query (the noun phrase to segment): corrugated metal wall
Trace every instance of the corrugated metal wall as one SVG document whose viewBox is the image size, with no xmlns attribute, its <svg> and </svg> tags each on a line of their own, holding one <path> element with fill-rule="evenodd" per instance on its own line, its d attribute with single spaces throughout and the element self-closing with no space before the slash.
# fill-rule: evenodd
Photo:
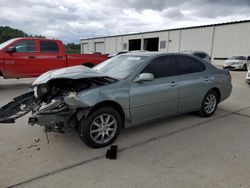
<svg viewBox="0 0 250 188">
<path fill-rule="evenodd" d="M 87 43 L 88 45 L 89 52 L 94 52 L 94 46 L 95 42 L 105 42 L 105 53 L 116 53 L 120 51 L 128 50 L 128 46 L 129 40 L 134 39 L 141 39 L 142 43 L 141 46 L 141 50 L 143 50 L 143 39 L 150 38 L 159 37 L 159 51 L 164 52 L 178 52 L 186 50 L 193 50 L 204 51 L 208 53 L 212 58 L 212 62 L 215 64 L 221 64 L 224 58 L 228 58 L 234 55 L 250 55 L 250 22 L 245 22 L 241 23 L 237 23 L 205 27 L 201 27 L 188 29 L 171 30 L 167 31 L 163 31 L 148 33 L 143 33 L 132 35 L 125 35 L 121 36 L 107 37 L 95 39 L 85 40 L 81 40 L 82 53 L 87 53 L 86 50 L 87 46 L 82 45 Z M 160 43 L 165 41 L 165 48 L 160 48 Z M 82 48 L 85 47 L 85 50 Z"/>
<path fill-rule="evenodd" d="M 214 36 L 214 40 L 212 50 L 212 54 L 213 58 L 226 58 L 235 55 L 250 55 L 250 36 L 249 38 L 250 32 L 250 23 L 239 23 L 241 24 L 226 25 L 215 27 Z M 216 60 L 213 62 L 217 63 L 221 63 L 224 61 L 220 60 Z"/>
<path fill-rule="evenodd" d="M 213 27 L 209 27 L 205 28 L 190 29 L 182 30 L 181 33 L 181 40 L 180 51 L 189 50 L 204 51 L 208 53 L 209 55 L 211 52 L 212 41 L 213 35 Z"/>
</svg>

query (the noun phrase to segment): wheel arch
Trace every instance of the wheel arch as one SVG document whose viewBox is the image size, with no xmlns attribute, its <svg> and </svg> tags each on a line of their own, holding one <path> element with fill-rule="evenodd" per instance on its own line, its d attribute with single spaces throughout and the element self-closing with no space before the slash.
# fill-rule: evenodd
<svg viewBox="0 0 250 188">
<path fill-rule="evenodd" d="M 218 99 L 218 104 L 220 102 L 221 98 L 221 94 L 220 90 L 216 87 L 214 87 L 209 90 L 209 91 L 213 90 L 214 91 L 217 93 Z"/>
<path fill-rule="evenodd" d="M 82 65 L 87 67 L 91 68 L 95 66 L 95 64 L 91 62 L 84 62 L 86 63 L 82 63 Z"/>
<path fill-rule="evenodd" d="M 96 110 L 101 108 L 104 107 L 111 107 L 115 109 L 120 114 L 122 121 L 123 125 L 122 123 L 122 127 L 124 127 L 125 119 L 125 114 L 123 110 L 123 109 L 120 104 L 114 101 L 110 100 L 104 100 L 106 101 L 102 101 L 98 103 L 92 107 L 89 113 L 90 114 Z"/>
</svg>

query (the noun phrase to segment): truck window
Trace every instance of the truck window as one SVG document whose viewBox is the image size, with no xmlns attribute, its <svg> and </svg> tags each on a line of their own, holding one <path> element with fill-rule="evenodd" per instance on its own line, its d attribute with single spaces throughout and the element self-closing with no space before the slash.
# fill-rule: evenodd
<svg viewBox="0 0 250 188">
<path fill-rule="evenodd" d="M 35 41 L 33 40 L 23 40 L 19 42 L 18 41 L 15 45 L 16 49 L 16 52 L 34 52 L 35 50 Z"/>
<path fill-rule="evenodd" d="M 40 48 L 41 52 L 59 52 L 59 49 L 56 42 L 50 41 L 40 41 Z"/>
</svg>

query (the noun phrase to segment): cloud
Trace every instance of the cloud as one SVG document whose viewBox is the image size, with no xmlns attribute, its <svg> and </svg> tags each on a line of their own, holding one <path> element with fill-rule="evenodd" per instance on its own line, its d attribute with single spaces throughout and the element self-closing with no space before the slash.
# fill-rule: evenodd
<svg viewBox="0 0 250 188">
<path fill-rule="evenodd" d="M 97 1 L 87 0 L 73 0 L 71 1 L 65 0 L 1 0 L 0 13 L 0 25 L 7 25 L 24 31 L 30 34 L 44 35 L 49 38 L 55 38 L 60 39 L 67 43 L 72 42 L 78 43 L 80 38 L 84 38 L 109 35 L 137 32 L 148 31 L 178 27 L 208 24 L 250 18 L 250 1 L 248 0 L 159 0 L 125 0 L 121 1 L 113 0 L 101 0 Z"/>
</svg>

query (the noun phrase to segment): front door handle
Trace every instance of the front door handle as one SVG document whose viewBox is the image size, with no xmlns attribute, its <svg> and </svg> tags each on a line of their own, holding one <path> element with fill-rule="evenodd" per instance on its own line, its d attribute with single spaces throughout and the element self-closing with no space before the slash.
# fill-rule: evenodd
<svg viewBox="0 0 250 188">
<path fill-rule="evenodd" d="M 62 59 L 64 57 L 62 56 L 57 56 L 58 59 Z"/>
<path fill-rule="evenodd" d="M 34 56 L 29 56 L 29 58 L 37 58 Z"/>
</svg>

